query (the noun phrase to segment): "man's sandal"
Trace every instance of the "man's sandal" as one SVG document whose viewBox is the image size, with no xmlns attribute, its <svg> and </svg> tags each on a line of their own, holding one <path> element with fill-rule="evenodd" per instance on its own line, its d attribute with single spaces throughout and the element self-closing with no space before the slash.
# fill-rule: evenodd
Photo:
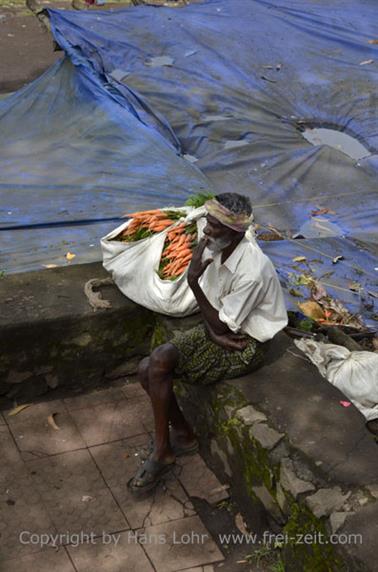
<svg viewBox="0 0 378 572">
<path fill-rule="evenodd" d="M 163 463 L 153 459 L 150 456 L 138 470 L 135 476 L 128 481 L 127 486 L 130 491 L 136 496 L 142 496 L 153 491 L 157 487 L 163 476 L 169 472 L 176 463 Z"/>
</svg>

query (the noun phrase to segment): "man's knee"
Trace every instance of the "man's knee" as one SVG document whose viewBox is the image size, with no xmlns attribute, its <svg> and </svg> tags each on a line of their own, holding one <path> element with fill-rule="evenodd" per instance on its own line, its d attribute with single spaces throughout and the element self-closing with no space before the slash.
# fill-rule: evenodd
<svg viewBox="0 0 378 572">
<path fill-rule="evenodd" d="M 179 353 L 176 347 L 170 343 L 166 343 L 154 349 L 149 359 L 149 366 L 150 379 L 154 375 L 165 375 L 169 374 L 173 372 L 178 363 L 179 357 Z"/>
<path fill-rule="evenodd" d="M 137 374 L 140 381 L 143 386 L 144 386 L 149 383 L 148 382 L 148 377 L 149 363 L 150 359 L 149 357 L 145 357 L 139 362 L 138 367 Z"/>
</svg>

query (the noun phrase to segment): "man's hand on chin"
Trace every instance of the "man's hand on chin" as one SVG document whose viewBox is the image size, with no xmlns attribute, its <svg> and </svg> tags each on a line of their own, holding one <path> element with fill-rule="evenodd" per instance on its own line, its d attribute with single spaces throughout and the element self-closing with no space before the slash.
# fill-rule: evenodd
<svg viewBox="0 0 378 572">
<path fill-rule="evenodd" d="M 187 279 L 190 287 L 194 286 L 197 284 L 200 277 L 204 272 L 209 264 L 213 262 L 213 259 L 210 258 L 202 262 L 202 255 L 206 246 L 208 241 L 206 237 L 201 239 L 196 248 L 194 249 L 192 258 L 189 266 Z"/>
</svg>

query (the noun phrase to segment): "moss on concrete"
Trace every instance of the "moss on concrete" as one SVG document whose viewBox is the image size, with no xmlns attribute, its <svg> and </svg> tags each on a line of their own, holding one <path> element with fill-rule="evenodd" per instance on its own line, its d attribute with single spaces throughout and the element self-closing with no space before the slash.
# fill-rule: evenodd
<svg viewBox="0 0 378 572">
<path fill-rule="evenodd" d="M 287 538 L 284 548 L 284 561 L 296 567 L 291 569 L 306 572 L 346 572 L 347 567 L 337 555 L 336 556 L 334 545 L 329 543 L 324 521 L 315 517 L 307 507 L 297 502 L 291 497 L 289 501 L 290 507 L 290 515 L 287 524 L 284 526 L 283 531 Z"/>
<path fill-rule="evenodd" d="M 181 395 L 184 401 L 191 400 L 201 407 L 197 418 L 205 411 L 206 433 L 214 435 L 217 440 L 218 444 L 227 456 L 232 466 L 236 466 L 240 477 L 240 470 L 246 490 L 252 506 L 258 503 L 261 507 L 261 501 L 255 493 L 255 487 L 265 486 L 277 507 L 277 513 L 282 514 L 277 497 L 277 486 L 280 469 L 279 462 L 273 463 L 267 450 L 249 435 L 249 428 L 236 415 L 237 411 L 246 405 L 245 399 L 239 390 L 232 386 L 224 384 L 215 388 L 207 388 L 207 395 L 211 401 L 207 404 L 196 395 L 196 388 L 187 385 Z M 304 504 L 295 501 L 290 495 L 285 493 L 288 505 L 286 520 L 282 532 L 286 535 L 283 547 L 283 559 L 287 568 L 291 572 L 341 572 L 345 570 L 345 565 L 335 552 L 335 546 L 325 543 L 328 537 L 324 522 L 314 516 Z M 298 542 L 307 534 L 311 534 L 314 539 L 312 543 Z M 227 450 L 227 442 L 231 443 L 232 451 Z M 319 538 L 323 539 L 324 544 L 318 542 Z"/>
<path fill-rule="evenodd" d="M 150 344 L 150 349 L 151 351 L 157 347 L 167 342 L 169 338 L 169 336 L 167 328 L 160 317 L 156 317 L 151 339 Z"/>
</svg>

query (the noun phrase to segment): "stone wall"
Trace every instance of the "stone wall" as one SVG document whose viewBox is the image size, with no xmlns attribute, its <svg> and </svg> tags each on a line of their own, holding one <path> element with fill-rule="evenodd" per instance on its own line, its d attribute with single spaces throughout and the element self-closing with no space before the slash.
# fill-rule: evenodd
<svg viewBox="0 0 378 572">
<path fill-rule="evenodd" d="M 155 324 L 155 318 L 152 313 L 128 300 L 113 286 L 102 288 L 103 296 L 111 301 L 111 309 L 94 311 L 84 293 L 84 284 L 92 278 L 104 278 L 108 276 L 99 263 L 7 276 L 0 281 L 1 310 L 0 315 L 0 395 L 3 399 L 30 400 L 58 387 L 80 384 L 84 386 L 126 372 L 131 362 L 148 353 L 152 334 Z"/>
</svg>

